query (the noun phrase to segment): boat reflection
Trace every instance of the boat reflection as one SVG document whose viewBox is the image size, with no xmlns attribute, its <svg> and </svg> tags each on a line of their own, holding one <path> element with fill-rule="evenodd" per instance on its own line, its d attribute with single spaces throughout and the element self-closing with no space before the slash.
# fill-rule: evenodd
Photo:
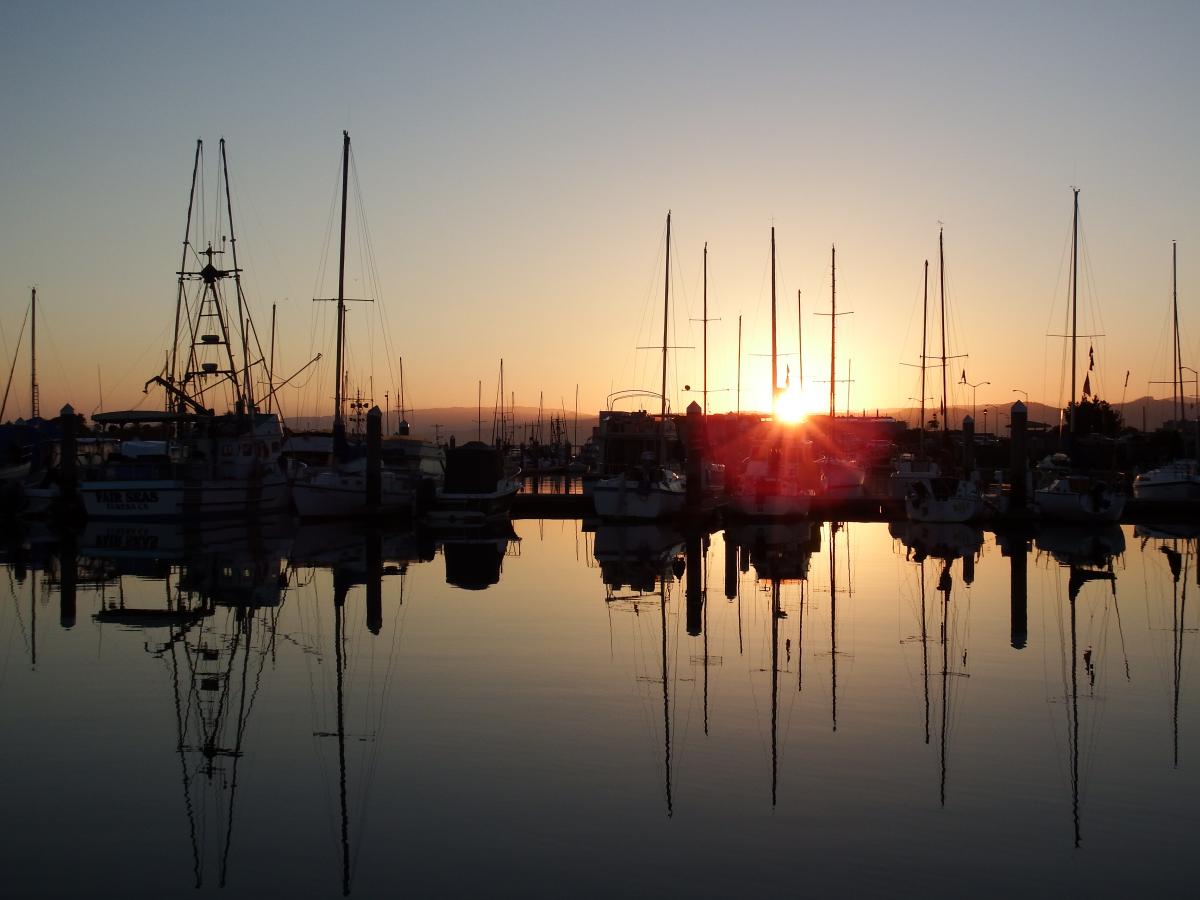
<svg viewBox="0 0 1200 900">
<path fill-rule="evenodd" d="M 683 536 L 671 527 L 648 523 L 632 525 L 601 523 L 595 526 L 593 553 L 600 567 L 605 589 L 605 601 L 611 616 L 614 612 L 631 614 L 640 620 L 645 607 L 657 604 L 659 612 L 660 673 L 656 676 L 637 675 L 638 683 L 661 683 L 662 701 L 664 795 L 668 819 L 674 816 L 671 763 L 671 712 L 667 617 L 671 594 L 669 587 L 685 574 L 687 565 Z"/>
<path fill-rule="evenodd" d="M 167 664 L 174 709 L 181 784 L 191 846 L 194 887 L 203 887 L 211 863 L 219 886 L 226 886 L 232 850 L 240 763 L 244 756 L 249 721 L 261 689 L 267 661 L 274 651 L 278 620 L 287 585 L 282 566 L 290 541 L 285 523 L 268 521 L 251 525 L 228 525 L 200 531 L 177 523 L 142 525 L 111 523 L 89 525 L 79 540 L 83 568 L 97 575 L 101 606 L 92 619 L 102 627 L 113 626 L 145 632 L 144 651 Z M 160 578 L 163 586 L 162 605 L 138 604 L 123 587 L 126 576 Z"/>
<path fill-rule="evenodd" d="M 508 521 L 487 526 L 438 532 L 436 542 L 445 560 L 445 579 L 447 584 L 465 590 L 473 591 L 484 590 L 499 583 L 504 559 L 518 548 L 520 539 Z"/>
</svg>

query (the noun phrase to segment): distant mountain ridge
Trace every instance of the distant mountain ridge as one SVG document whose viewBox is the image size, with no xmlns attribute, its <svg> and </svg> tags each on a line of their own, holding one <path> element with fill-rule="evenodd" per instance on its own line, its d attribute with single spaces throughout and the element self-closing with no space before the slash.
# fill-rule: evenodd
<svg viewBox="0 0 1200 900">
<path fill-rule="evenodd" d="M 431 439 L 438 438 L 446 440 L 453 435 L 459 444 L 480 436 L 487 442 L 491 442 L 493 429 L 493 408 L 483 407 L 481 425 L 477 423 L 479 412 L 476 407 L 455 406 L 408 410 L 407 417 L 413 435 Z M 517 441 L 521 442 L 538 419 L 538 407 L 518 406 L 509 415 L 516 420 Z M 285 424 L 293 430 L 329 430 L 332 426 L 332 416 L 290 417 Z M 564 419 L 568 439 L 574 442 L 575 419 L 573 411 L 543 409 L 542 414 L 544 437 L 549 440 L 550 421 L 552 417 Z M 599 417 L 594 413 L 586 414 L 581 410 L 578 422 L 579 444 L 589 439 Z M 394 433 L 399 421 L 399 410 L 392 409 L 385 424 L 385 433 Z"/>
<path fill-rule="evenodd" d="M 482 427 L 477 426 L 477 407 L 451 406 L 409 410 L 407 416 L 414 435 L 447 440 L 452 434 L 460 444 L 481 434 L 484 441 L 491 441 L 493 425 L 493 410 L 485 406 L 482 411 Z M 1126 426 L 1142 429 L 1144 416 L 1146 429 L 1154 430 L 1174 417 L 1172 400 L 1143 397 L 1112 405 L 1121 412 Z M 977 431 L 984 432 L 986 408 L 986 431 L 1000 435 L 1006 434 L 1012 402 L 1001 404 L 977 403 Z M 918 411 L 911 407 L 902 407 L 857 409 L 855 415 L 887 415 L 916 428 Z M 1030 422 L 1057 427 L 1060 411 L 1058 407 L 1034 401 L 1027 404 Z M 294 430 L 329 430 L 333 421 L 331 416 L 301 416 L 287 419 L 287 425 Z M 538 419 L 538 407 L 518 406 L 514 412 L 518 442 L 526 438 L 529 429 Z M 548 439 L 550 417 L 564 418 L 568 438 L 575 443 L 575 420 L 573 410 L 546 410 L 542 411 L 544 430 Z M 598 413 L 581 411 L 578 420 L 578 443 L 586 442 L 598 422 Z M 951 426 L 960 429 L 963 418 L 973 412 L 970 406 L 950 407 Z M 399 420 L 398 410 L 392 409 L 388 416 L 388 433 L 394 432 Z M 1190 419 L 1196 418 L 1196 404 L 1189 401 L 1185 411 Z M 937 409 L 935 405 L 926 407 L 927 417 Z"/>
</svg>

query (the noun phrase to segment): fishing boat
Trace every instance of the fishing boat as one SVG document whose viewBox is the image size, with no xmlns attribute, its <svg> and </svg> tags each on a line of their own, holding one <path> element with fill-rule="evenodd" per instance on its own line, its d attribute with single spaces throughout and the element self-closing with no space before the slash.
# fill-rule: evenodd
<svg viewBox="0 0 1200 900">
<path fill-rule="evenodd" d="M 218 250 L 211 241 L 199 252 L 192 242 L 198 178 L 202 163 L 203 141 L 197 142 L 181 262 L 178 272 L 174 341 L 169 349 L 165 371 L 146 382 L 145 390 L 155 383 L 167 393 L 162 412 L 143 410 L 98 413 L 92 417 L 97 426 L 119 436 L 117 449 L 100 464 L 83 470 L 78 490 L 89 518 L 160 518 L 252 515 L 285 508 L 289 502 L 288 485 L 280 461 L 282 430 L 277 415 L 259 410 L 254 370 L 263 360 L 252 358 L 254 331 L 242 286 L 233 221 L 224 139 L 220 143 L 220 179 L 224 189 L 224 221 L 218 224 L 229 232 L 216 235 Z M 220 389 L 227 396 L 229 411 L 220 416 L 208 405 Z M 226 252 L 232 257 L 229 269 L 219 266 Z M 227 299 L 225 284 L 234 285 Z"/>
<path fill-rule="evenodd" d="M 619 519 L 657 519 L 670 517 L 682 511 L 686 502 L 686 483 L 684 478 L 666 465 L 667 378 L 670 272 L 671 216 L 668 211 L 666 227 L 663 332 L 660 401 L 660 412 L 657 424 L 657 458 L 652 451 L 645 451 L 637 465 L 600 480 L 593 486 L 592 493 L 596 511 L 602 518 Z"/>
<path fill-rule="evenodd" d="M 509 518 L 514 499 L 520 487 L 519 470 L 514 473 L 507 471 L 503 452 L 480 441 L 471 441 L 458 447 L 452 439 L 446 451 L 445 480 L 439 484 L 429 481 L 422 485 L 421 516 L 429 525 L 444 526 L 482 525 Z"/>
</svg>

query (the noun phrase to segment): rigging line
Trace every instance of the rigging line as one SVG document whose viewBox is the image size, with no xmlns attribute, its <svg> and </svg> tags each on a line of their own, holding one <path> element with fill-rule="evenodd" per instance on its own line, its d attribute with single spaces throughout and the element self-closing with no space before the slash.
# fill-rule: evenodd
<svg viewBox="0 0 1200 900">
<path fill-rule="evenodd" d="M 7 403 L 17 362 L 18 353 L 14 351 L 12 363 L 2 403 L 0 403 L 0 421 L 2 421 L 7 407 Z M 22 321 L 21 331 L 18 336 L 17 349 L 19 351 L 20 344 L 29 316 L 30 307 L 27 306 L 25 315 Z"/>
<path fill-rule="evenodd" d="M 202 885 L 202 874 L 196 828 L 194 804 L 191 797 L 190 782 L 184 744 L 185 719 L 180 700 L 178 655 L 176 651 L 177 643 L 174 639 L 175 633 L 173 627 L 170 632 L 171 666 L 174 706 L 178 738 L 177 747 L 181 770 L 181 778 L 183 787 L 193 859 L 194 886 L 198 888 Z"/>
</svg>

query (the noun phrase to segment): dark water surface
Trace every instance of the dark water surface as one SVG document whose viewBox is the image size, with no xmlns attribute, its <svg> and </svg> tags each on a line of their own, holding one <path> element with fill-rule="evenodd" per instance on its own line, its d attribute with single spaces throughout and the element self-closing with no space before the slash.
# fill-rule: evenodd
<svg viewBox="0 0 1200 900">
<path fill-rule="evenodd" d="M 74 589 L 50 535 L 9 542 L 0 610 L 0 754 L 4 804 L 0 879 L 5 896 L 288 896 L 777 896 L 839 892 L 855 895 L 1191 895 L 1199 797 L 1196 542 L 1164 533 L 1044 531 L 1026 542 L 960 527 L 913 532 L 879 523 L 741 529 L 700 539 L 653 527 L 583 530 L 578 522 L 517 522 L 514 538 L 368 536 L 340 528 L 215 529 L 200 540 L 166 527 L 91 529 L 79 538 Z"/>
</svg>

